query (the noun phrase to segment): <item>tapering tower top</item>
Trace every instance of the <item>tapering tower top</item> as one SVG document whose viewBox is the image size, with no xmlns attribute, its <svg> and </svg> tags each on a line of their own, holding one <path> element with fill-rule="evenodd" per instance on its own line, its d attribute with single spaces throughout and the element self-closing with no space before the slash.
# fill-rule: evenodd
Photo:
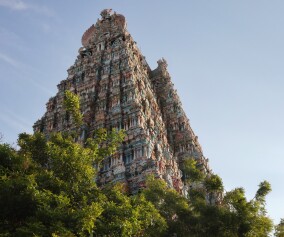
<svg viewBox="0 0 284 237">
<path fill-rule="evenodd" d="M 102 17 L 102 19 L 109 19 L 112 13 L 112 9 L 104 9 L 100 14 Z"/>
<path fill-rule="evenodd" d="M 116 35 L 114 34 L 125 33 L 126 31 L 126 21 L 124 16 L 115 12 L 112 12 L 112 9 L 106 9 L 101 12 L 101 19 L 97 20 L 96 24 L 94 24 L 86 30 L 82 37 L 82 44 L 85 48 L 91 41 L 98 43 L 99 41 L 103 41 L 106 37 L 108 38 L 114 36 Z"/>
<path fill-rule="evenodd" d="M 168 65 L 166 60 L 163 58 L 159 59 L 157 62 L 158 64 L 158 68 L 165 68 L 163 69 L 167 68 Z"/>
</svg>

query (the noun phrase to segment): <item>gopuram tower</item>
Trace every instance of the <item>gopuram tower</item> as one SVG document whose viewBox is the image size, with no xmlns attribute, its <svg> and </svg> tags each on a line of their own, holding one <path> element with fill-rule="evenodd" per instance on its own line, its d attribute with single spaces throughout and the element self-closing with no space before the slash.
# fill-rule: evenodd
<svg viewBox="0 0 284 237">
<path fill-rule="evenodd" d="M 167 70 L 167 62 L 163 59 L 159 60 L 157 68 L 152 71 L 126 28 L 126 22 L 124 16 L 107 9 L 101 12 L 101 18 L 82 35 L 82 46 L 74 64 L 67 71 L 69 76 L 58 84 L 58 93 L 47 102 L 47 110 L 43 117 L 34 124 L 34 132 L 40 131 L 47 135 L 53 132 L 76 130 L 75 123 L 63 107 L 64 91 L 69 90 L 77 94 L 80 98 L 81 109 L 84 119 L 84 124 L 81 129 L 82 134 L 80 139 L 84 139 L 98 128 L 114 129 L 124 129 L 127 137 L 114 156 L 105 158 L 97 178 L 99 186 L 111 182 L 123 182 L 127 184 L 131 193 L 136 193 L 145 186 L 145 179 L 147 175 L 152 174 L 158 178 L 164 179 L 168 185 L 183 193 L 182 173 L 179 168 L 185 158 L 191 157 L 195 158 L 201 170 L 210 173 L 207 163 L 197 139 L 182 108 L 181 103 Z"/>
</svg>

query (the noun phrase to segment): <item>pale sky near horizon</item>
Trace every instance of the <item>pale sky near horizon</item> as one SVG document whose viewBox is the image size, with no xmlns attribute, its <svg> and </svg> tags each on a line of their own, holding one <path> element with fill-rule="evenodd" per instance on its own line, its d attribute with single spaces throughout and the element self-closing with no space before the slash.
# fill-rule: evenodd
<svg viewBox="0 0 284 237">
<path fill-rule="evenodd" d="M 57 91 L 56 85 L 67 77 L 67 69 L 74 63 L 81 45 L 81 37 L 85 30 L 99 19 L 101 10 L 110 8 L 126 17 L 129 31 L 138 45 L 150 66 L 153 70 L 159 58 L 164 57 L 168 63 L 168 68 L 192 127 L 199 139 L 205 156 L 209 158 L 211 169 L 222 177 L 226 190 L 241 186 L 245 188 L 248 198 L 253 198 L 259 183 L 266 179 L 272 184 L 272 190 L 267 199 L 268 214 L 277 224 L 284 215 L 284 190 L 283 186 L 284 176 L 284 107 L 284 1 L 280 0 L 214 0 L 181 0 L 177 1 L 163 0 L 150 1 L 116 0 L 85 0 L 79 1 L 41 0 L 0 0 L 0 131 L 4 136 L 4 142 L 15 143 L 19 132 L 32 132 L 32 124 L 44 114 L 46 103 L 50 97 L 55 95 Z"/>
</svg>

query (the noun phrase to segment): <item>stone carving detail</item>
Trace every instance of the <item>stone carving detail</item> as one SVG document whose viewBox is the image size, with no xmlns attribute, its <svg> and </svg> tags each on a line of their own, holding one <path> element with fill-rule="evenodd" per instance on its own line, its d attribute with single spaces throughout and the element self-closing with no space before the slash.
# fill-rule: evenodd
<svg viewBox="0 0 284 237">
<path fill-rule="evenodd" d="M 112 9 L 104 9 L 101 13 L 102 19 L 104 20 L 105 19 L 109 19 L 110 17 L 111 12 L 112 14 Z"/>
<path fill-rule="evenodd" d="M 87 46 L 88 42 L 91 38 L 92 36 L 95 32 L 95 30 L 96 30 L 94 25 L 93 25 L 83 34 L 81 42 L 82 42 L 82 44 L 84 47 Z"/>
<path fill-rule="evenodd" d="M 34 124 L 34 131 L 40 131 L 46 134 L 56 131 L 71 131 L 77 129 L 69 113 L 63 109 L 64 90 L 69 90 L 79 95 L 81 100 L 81 107 L 84 119 L 84 125 L 80 129 L 79 142 L 84 140 L 97 129 L 103 127 L 107 129 L 125 129 L 126 137 L 124 142 L 113 157 L 106 157 L 97 178 L 99 186 L 109 182 L 125 182 L 128 186 L 131 193 L 136 193 L 145 186 L 145 177 L 152 173 L 155 177 L 163 179 L 180 193 L 185 192 L 179 167 L 185 158 L 194 157 L 205 172 L 210 172 L 207 161 L 204 157 L 196 136 L 190 126 L 189 121 L 184 112 L 178 95 L 172 84 L 170 76 L 167 70 L 167 63 L 165 59 L 158 60 L 158 66 L 155 70 L 151 70 L 132 37 L 127 30 L 124 16 L 114 13 L 108 9 L 102 11 L 100 19 L 85 32 L 82 38 L 83 47 L 79 48 L 79 53 L 75 62 L 67 71 L 69 76 L 58 84 L 58 93 L 47 102 L 47 110 L 43 117 Z"/>
</svg>

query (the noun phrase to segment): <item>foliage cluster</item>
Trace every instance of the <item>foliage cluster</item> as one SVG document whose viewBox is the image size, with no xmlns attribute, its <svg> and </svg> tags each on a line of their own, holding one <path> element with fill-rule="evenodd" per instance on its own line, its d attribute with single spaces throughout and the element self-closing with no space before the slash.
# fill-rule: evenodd
<svg viewBox="0 0 284 237">
<path fill-rule="evenodd" d="M 182 168 L 185 183 L 190 189 L 187 197 L 181 195 L 174 190 L 169 188 L 163 180 L 157 180 L 152 175 L 148 177 L 145 190 L 134 196 L 129 196 L 123 184 L 110 184 L 102 188 L 97 187 L 95 180 L 97 169 L 104 158 L 113 154 L 119 144 L 123 141 L 124 135 L 122 131 L 114 131 L 108 132 L 104 129 L 100 129 L 82 144 L 75 143 L 71 135 L 53 134 L 47 140 L 43 134 L 37 132 L 33 135 L 19 134 L 18 145 L 18 151 L 7 144 L 0 144 L 0 236 L 50 236 L 54 237 L 91 236 L 153 236 L 234 237 L 268 236 L 272 229 L 272 221 L 267 217 L 265 207 L 265 197 L 272 189 L 267 181 L 261 182 L 253 200 L 246 200 L 244 188 L 237 188 L 225 194 L 221 201 L 215 202 L 218 195 L 223 194 L 224 190 L 221 178 L 215 174 L 205 176 L 197 167 L 195 159 L 186 159 Z M 71 114 L 78 128 L 83 124 L 80 108 L 79 97 L 70 91 L 66 91 L 64 103 L 66 110 Z M 283 220 L 276 228 L 275 236 L 279 237 L 283 236 Z"/>
<path fill-rule="evenodd" d="M 80 99 L 77 95 L 72 92 L 68 90 L 66 90 L 64 94 L 64 104 L 65 110 L 71 114 L 74 120 L 76 125 L 78 126 L 82 125 L 83 121 L 83 117 L 80 110 Z"/>
<path fill-rule="evenodd" d="M 91 141 L 84 147 L 74 142 L 72 137 L 64 137 L 60 133 L 54 134 L 47 140 L 40 132 L 33 135 L 21 134 L 18 141 L 20 149 L 16 150 L 6 144 L 0 144 L 0 172 L 1 176 L 0 183 L 0 236 L 121 236 L 149 236 L 156 230 L 162 232 L 166 227 L 165 221 L 151 203 L 147 200 L 143 194 L 133 197 L 128 196 L 121 185 L 99 189 L 95 181 L 96 170 L 94 165 L 99 163 L 102 156 L 111 155 L 114 151 L 113 147 L 121 138 L 119 134 L 109 134 L 102 130 L 96 138 Z M 107 140 L 109 145 L 108 149 L 104 146 Z"/>
<path fill-rule="evenodd" d="M 268 236 L 272 228 L 272 221 L 266 216 L 265 207 L 265 197 L 270 190 L 270 185 L 265 181 L 260 184 L 254 199 L 247 201 L 243 188 L 237 188 L 225 194 L 222 202 L 217 205 L 209 205 L 202 189 L 191 189 L 187 198 L 179 194 L 175 190 L 169 189 L 164 181 L 158 180 L 151 176 L 147 179 L 147 187 L 142 192 L 135 196 L 129 196 L 122 184 L 110 185 L 103 188 L 98 188 L 95 181 L 96 169 L 94 164 L 99 164 L 104 155 L 109 155 L 115 151 L 114 147 L 121 141 L 122 136 L 113 132 L 109 134 L 105 130 L 100 130 L 95 138 L 88 141 L 86 146 L 75 143 L 71 137 L 61 135 L 60 133 L 54 134 L 47 140 L 40 132 L 33 135 L 21 134 L 18 141 L 19 151 L 6 144 L 0 144 L 0 232 L 0 236 L 174 236 Z M 221 180 L 216 174 L 206 178 L 193 164 L 195 162 L 189 159 L 184 170 L 186 176 L 190 179 L 205 183 L 206 192 L 218 192 L 224 189 Z M 282 236 L 283 230 L 283 224 L 277 228 L 278 236 Z M 104 145 L 107 140 L 110 148 Z"/>
<path fill-rule="evenodd" d="M 284 237 L 284 219 L 281 219 L 280 223 L 275 227 L 275 236 L 278 237 Z"/>
</svg>

